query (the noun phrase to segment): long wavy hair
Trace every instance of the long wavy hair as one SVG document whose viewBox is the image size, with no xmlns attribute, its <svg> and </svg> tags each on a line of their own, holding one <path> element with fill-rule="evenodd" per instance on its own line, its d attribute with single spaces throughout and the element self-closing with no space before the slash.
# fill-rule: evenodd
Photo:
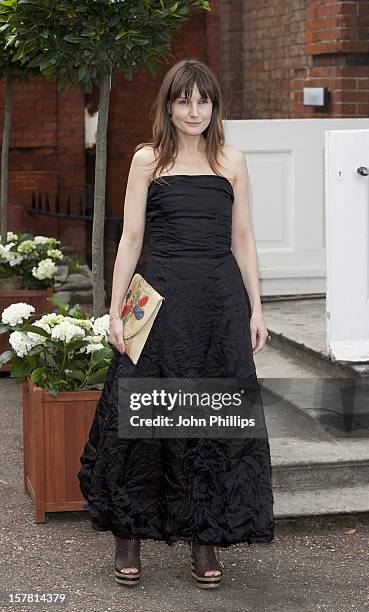
<svg viewBox="0 0 369 612">
<path fill-rule="evenodd" d="M 164 77 L 159 91 L 152 108 L 151 114 L 154 113 L 153 132 L 152 142 L 141 143 L 135 147 L 135 152 L 145 146 L 151 146 L 155 154 L 155 164 L 153 172 L 153 180 L 164 182 L 162 178 L 158 178 L 161 171 L 169 166 L 173 167 L 178 151 L 177 131 L 170 118 L 168 108 L 179 96 L 191 97 L 195 82 L 202 97 L 209 97 L 212 102 L 212 115 L 209 125 L 202 133 L 206 140 L 206 155 L 210 166 L 215 174 L 220 174 L 220 165 L 218 161 L 218 155 L 221 148 L 224 144 L 224 131 L 222 122 L 223 108 L 223 102 L 220 87 L 215 74 L 203 63 L 196 59 L 184 59 L 173 65 Z"/>
</svg>

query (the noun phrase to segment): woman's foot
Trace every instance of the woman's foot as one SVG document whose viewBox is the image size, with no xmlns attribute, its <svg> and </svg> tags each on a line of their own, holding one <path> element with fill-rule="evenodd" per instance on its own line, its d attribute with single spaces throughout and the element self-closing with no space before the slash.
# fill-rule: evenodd
<svg viewBox="0 0 369 612">
<path fill-rule="evenodd" d="M 219 563 L 215 555 L 214 547 L 210 545 L 201 545 L 196 543 L 192 543 L 192 555 L 194 559 L 195 565 L 199 573 L 205 576 L 216 576 L 221 575 L 222 571 Z"/>
<path fill-rule="evenodd" d="M 215 555 L 214 547 L 210 545 L 201 545 L 196 543 L 192 543 L 191 551 L 192 561 L 192 576 L 196 581 L 198 587 L 206 589 L 211 588 L 215 588 L 219 586 L 222 577 L 221 562 L 219 563 Z"/>
<path fill-rule="evenodd" d="M 137 583 L 140 577 L 141 573 L 140 548 L 140 539 L 132 538 L 120 538 L 115 536 L 116 545 L 115 556 L 115 575 L 116 581 L 127 586 L 133 585 Z"/>
</svg>

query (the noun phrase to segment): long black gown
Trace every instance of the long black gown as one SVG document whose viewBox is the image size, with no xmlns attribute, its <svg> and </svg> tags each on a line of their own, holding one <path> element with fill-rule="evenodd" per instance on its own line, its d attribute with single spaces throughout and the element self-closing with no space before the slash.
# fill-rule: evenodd
<svg viewBox="0 0 369 612">
<path fill-rule="evenodd" d="M 230 181 L 221 175 L 166 175 L 167 186 L 152 181 L 148 192 L 146 216 L 150 237 L 150 259 L 142 275 L 166 298 L 160 309 L 138 362 L 135 366 L 126 354 L 115 352 L 81 460 L 82 465 L 79 475 L 81 491 L 87 500 L 93 529 L 110 531 L 118 537 L 138 536 L 172 543 L 182 540 L 227 547 L 235 543 L 271 543 L 274 537 L 272 474 L 267 428 L 263 437 L 218 439 L 210 438 L 123 439 L 117 435 L 118 421 L 118 378 L 123 377 L 236 377 L 257 379 L 252 350 L 249 320 L 251 315 L 250 302 L 238 265 L 231 250 L 232 209 L 234 194 Z"/>
</svg>

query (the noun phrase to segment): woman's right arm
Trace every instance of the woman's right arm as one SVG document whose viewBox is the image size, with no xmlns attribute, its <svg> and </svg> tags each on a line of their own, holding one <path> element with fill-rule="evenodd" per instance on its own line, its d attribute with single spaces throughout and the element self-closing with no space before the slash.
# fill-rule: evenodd
<svg viewBox="0 0 369 612">
<path fill-rule="evenodd" d="M 109 342 L 117 348 L 119 352 L 124 353 L 126 349 L 123 339 L 123 326 L 120 315 L 124 299 L 141 253 L 145 227 L 147 192 L 150 179 L 150 173 L 147 168 L 147 164 L 151 161 L 150 151 L 145 147 L 134 154 L 128 176 L 124 206 L 123 229 L 115 261 L 113 274 L 111 303 L 109 312 L 110 316 L 110 329 Z"/>
</svg>

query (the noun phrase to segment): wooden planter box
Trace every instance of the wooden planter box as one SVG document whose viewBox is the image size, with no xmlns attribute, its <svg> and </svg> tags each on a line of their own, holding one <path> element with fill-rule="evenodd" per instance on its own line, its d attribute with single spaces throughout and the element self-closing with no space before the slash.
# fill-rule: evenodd
<svg viewBox="0 0 369 612">
<path fill-rule="evenodd" d="M 52 288 L 41 290 L 28 290 L 14 289 L 2 290 L 2 286 L 6 286 L 3 281 L 0 281 L 0 315 L 4 309 L 13 304 L 19 302 L 25 302 L 35 307 L 35 315 L 40 316 L 54 312 L 54 305 L 46 299 L 52 296 L 54 292 Z M 8 341 L 9 337 L 9 333 L 0 334 L 0 354 L 4 352 L 12 349 Z M 10 371 L 12 365 L 8 363 L 0 367 L 0 371 Z"/>
<path fill-rule="evenodd" d="M 46 521 L 45 512 L 80 511 L 86 509 L 82 507 L 87 503 L 80 492 L 78 474 L 81 466 L 80 459 L 89 434 L 98 401 L 101 395 L 101 390 L 74 392 L 62 392 L 56 398 L 33 384 L 29 378 L 23 385 L 23 435 L 24 457 L 24 482 L 25 492 L 31 495 L 35 504 L 35 523 L 42 523 Z"/>
</svg>

